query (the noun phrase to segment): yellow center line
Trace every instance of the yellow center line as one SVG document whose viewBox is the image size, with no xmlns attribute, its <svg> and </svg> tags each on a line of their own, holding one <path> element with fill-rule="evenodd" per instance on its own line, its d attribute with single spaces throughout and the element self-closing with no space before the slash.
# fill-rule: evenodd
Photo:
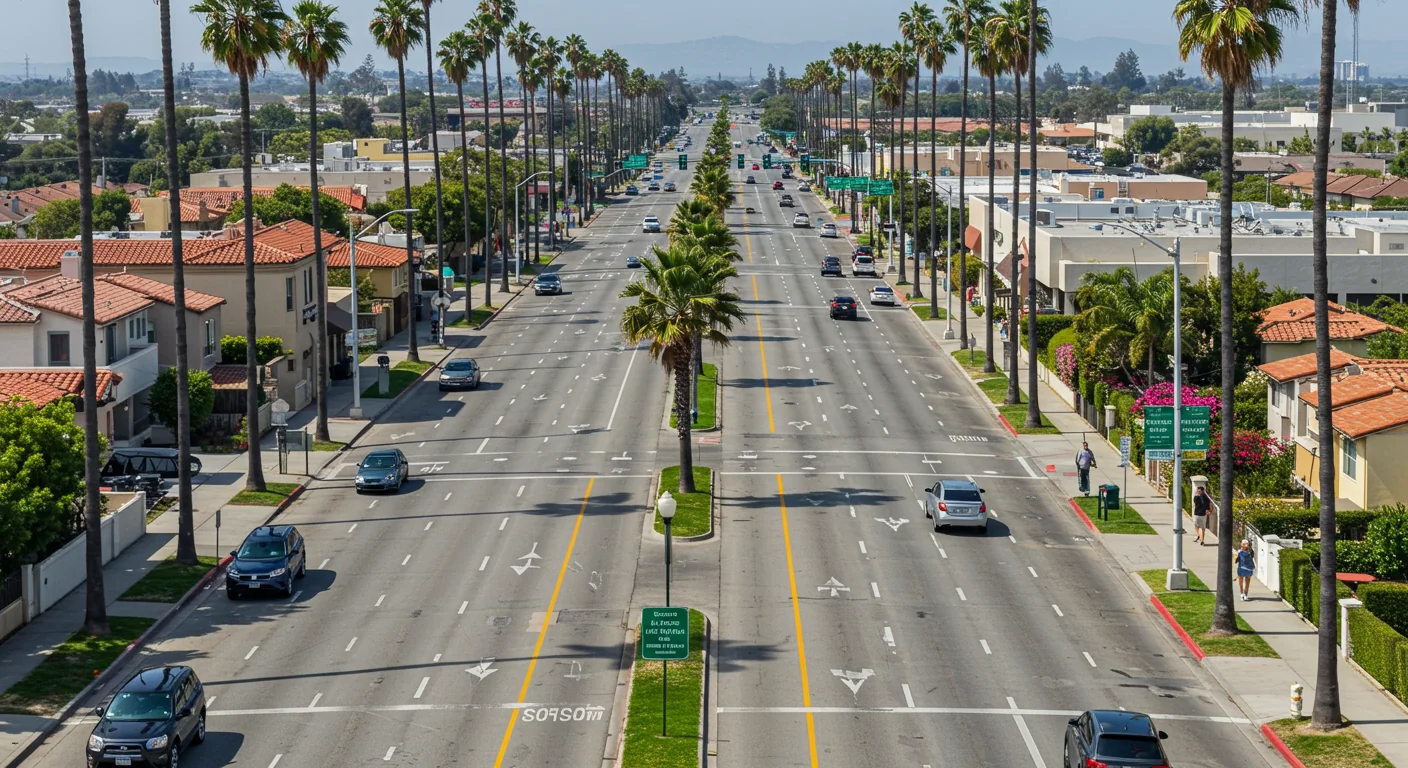
<svg viewBox="0 0 1408 768">
<path fill-rule="evenodd" d="M 575 544 L 594 483 L 594 477 L 588 483 L 554 587 L 543 623 L 540 628 L 534 649 L 517 700 L 520 704 L 525 702 L 534 670 L 542 648 L 561 587 L 570 563 Z M 494 763 L 495 768 L 501 768 L 520 712 L 516 709 L 512 712 Z"/>
<path fill-rule="evenodd" d="M 762 369 L 762 380 L 764 385 L 766 406 L 770 433 L 775 432 L 775 428 L 773 410 L 771 406 L 770 389 L 767 374 L 767 366 L 763 338 L 764 334 L 759 312 L 755 310 L 754 314 L 758 332 L 758 343 Z M 750 264 L 754 262 L 751 244 L 751 237 L 745 236 L 745 243 Z M 751 279 L 755 303 L 759 301 L 759 294 L 757 285 L 756 274 Z"/>
<path fill-rule="evenodd" d="M 782 474 L 776 476 L 790 590 L 797 642 L 803 702 L 803 706 L 810 709 L 811 705 L 808 675 L 801 615 L 796 583 Z M 813 712 L 807 711 L 806 719 L 811 767 L 818 768 L 818 759 Z"/>
</svg>

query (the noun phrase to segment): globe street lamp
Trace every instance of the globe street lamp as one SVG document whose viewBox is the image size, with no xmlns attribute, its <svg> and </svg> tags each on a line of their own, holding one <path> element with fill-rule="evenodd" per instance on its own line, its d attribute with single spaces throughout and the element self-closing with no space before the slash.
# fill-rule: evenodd
<svg viewBox="0 0 1408 768">
<path fill-rule="evenodd" d="M 670 572 L 672 560 L 672 520 L 676 512 L 677 502 L 668 491 L 664 491 L 657 501 L 657 511 L 664 521 L 665 527 L 665 606 L 670 607 Z"/>
</svg>

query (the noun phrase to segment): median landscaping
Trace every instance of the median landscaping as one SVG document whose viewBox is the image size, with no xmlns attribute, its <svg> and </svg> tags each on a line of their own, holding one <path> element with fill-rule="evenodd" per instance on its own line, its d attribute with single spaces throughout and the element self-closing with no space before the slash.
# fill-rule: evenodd
<svg viewBox="0 0 1408 768">
<path fill-rule="evenodd" d="M 1386 758 L 1351 725 L 1332 732 L 1320 732 L 1309 727 L 1310 719 L 1287 718 L 1268 723 L 1265 727 L 1274 733 L 1295 756 L 1305 768 L 1390 768 L 1394 764 Z"/>
<path fill-rule="evenodd" d="M 1100 532 L 1110 534 L 1155 534 L 1154 530 L 1134 508 L 1122 499 L 1118 510 L 1111 510 L 1106 513 L 1109 519 L 1105 520 L 1100 519 L 1098 497 L 1081 497 L 1070 500 L 1082 510 Z"/>
<path fill-rule="evenodd" d="M 939 308 L 936 314 L 931 316 L 930 307 L 926 304 L 916 304 L 911 306 L 911 310 L 922 320 L 926 321 L 933 320 L 944 320 L 948 317 L 944 308 Z"/>
<path fill-rule="evenodd" d="M 197 564 L 188 566 L 178 564 L 174 555 L 160 563 L 118 598 L 123 601 L 137 601 L 175 603 L 203 578 L 210 570 L 218 565 L 219 557 L 198 557 Z"/>
<path fill-rule="evenodd" d="M 691 425 L 693 430 L 705 430 L 714 428 L 716 421 L 715 407 L 717 392 L 717 367 L 713 364 L 703 363 L 703 373 L 696 376 L 697 417 Z M 678 427 L 677 419 L 672 412 L 670 419 L 670 428 L 674 429 Z"/>
<path fill-rule="evenodd" d="M 230 505 L 271 506 L 278 506 L 299 487 L 298 484 L 292 483 L 268 482 L 264 491 L 245 490 L 240 492 L 227 503 Z"/>
<path fill-rule="evenodd" d="M 691 494 L 681 494 L 677 492 L 680 468 L 676 465 L 661 470 L 658 496 L 668 490 L 678 503 L 672 523 L 672 535 L 676 537 L 688 537 L 704 535 L 710 531 L 712 514 L 712 472 L 710 468 L 695 465 L 693 469 L 696 492 Z M 663 518 L 656 512 L 654 518 L 654 530 L 662 535 L 665 531 Z"/>
<path fill-rule="evenodd" d="M 420 378 L 422 374 L 434 365 L 429 362 L 415 362 L 406 360 L 398 363 L 392 367 L 389 373 L 390 391 L 385 393 L 381 392 L 379 383 L 374 383 L 363 392 L 363 398 L 394 398 Z"/>
<path fill-rule="evenodd" d="M 1166 569 L 1152 569 L 1138 573 L 1176 622 L 1208 656 L 1222 656 L 1279 658 L 1279 656 L 1239 615 L 1236 620 L 1239 631 L 1235 636 L 1209 636 L 1216 595 L 1194 574 L 1189 571 L 1189 591 L 1170 592 L 1164 589 Z"/>
<path fill-rule="evenodd" d="M 705 619 L 699 611 L 689 610 L 689 655 L 686 660 L 673 662 L 640 661 L 640 640 L 636 644 L 636 659 L 632 671 L 632 680 L 621 764 L 622 768 L 675 768 L 697 764 L 698 759 L 702 688 L 705 665 L 703 652 Z M 663 710 L 662 693 L 668 693 L 668 718 Z M 664 663 L 668 664 L 668 691 L 663 690 L 666 670 Z"/>
<path fill-rule="evenodd" d="M 468 326 L 472 327 L 476 327 L 490 318 L 498 308 L 485 304 L 473 308 L 465 315 L 451 323 L 452 327 Z"/>
<path fill-rule="evenodd" d="M 111 633 L 105 637 L 90 636 L 80 630 L 56 648 L 34 669 L 0 695 L 0 714 L 20 714 L 52 717 L 58 714 L 63 707 L 121 655 L 123 651 L 154 623 L 154 619 L 130 617 L 109 617 Z"/>
</svg>

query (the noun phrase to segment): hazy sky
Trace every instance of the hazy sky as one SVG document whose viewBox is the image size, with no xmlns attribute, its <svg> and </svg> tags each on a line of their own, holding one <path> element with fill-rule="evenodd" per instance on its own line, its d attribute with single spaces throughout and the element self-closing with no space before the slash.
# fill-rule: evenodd
<svg viewBox="0 0 1408 768">
<path fill-rule="evenodd" d="M 670 42 L 731 34 L 768 41 L 835 40 L 889 41 L 895 38 L 896 15 L 910 4 L 896 0 L 857 3 L 853 0 L 813 0 L 789 12 L 743 0 L 713 0 L 703 6 L 644 0 L 519 0 L 519 13 L 543 33 L 561 37 L 575 32 L 584 36 L 593 50 L 634 42 Z M 1077 40 L 1102 36 L 1121 37 L 1148 43 L 1174 44 L 1177 36 L 1170 18 L 1173 0 L 1046 0 L 1056 35 Z M 156 4 L 150 0 L 87 0 L 84 5 L 88 55 L 93 56 L 134 56 L 160 58 Z M 27 53 L 34 62 L 62 62 L 70 59 L 66 5 L 55 0 L 6 0 L 8 31 L 3 61 L 21 61 Z M 1408 3 L 1403 0 L 1365 0 L 1361 23 L 1363 40 L 1403 39 L 1408 36 Z M 373 47 L 366 28 L 377 0 L 340 0 L 341 16 L 353 30 L 353 44 L 343 68 L 352 69 Z M 199 47 L 199 21 L 187 11 L 192 0 L 173 0 L 176 59 L 209 63 Z M 464 22 L 475 8 L 472 0 L 443 0 L 434 7 L 432 20 L 436 28 L 447 30 Z M 1294 37 L 1319 36 L 1318 11 L 1313 22 L 1290 32 Z M 1286 62 L 1303 71 L 1313 70 L 1314 62 Z M 1341 34 L 1341 49 L 1347 51 L 1347 37 Z"/>
</svg>

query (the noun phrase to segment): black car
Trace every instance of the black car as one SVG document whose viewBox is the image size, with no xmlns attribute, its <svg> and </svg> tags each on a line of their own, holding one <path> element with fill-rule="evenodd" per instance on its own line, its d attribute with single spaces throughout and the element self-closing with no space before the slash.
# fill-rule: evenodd
<svg viewBox="0 0 1408 768">
<path fill-rule="evenodd" d="M 471 358 L 453 358 L 443 365 L 439 378 L 439 391 L 445 391 L 449 389 L 463 388 L 476 389 L 480 381 L 480 369 L 476 361 Z"/>
<path fill-rule="evenodd" d="M 102 479 L 133 475 L 156 475 L 164 479 L 177 479 L 179 474 L 178 450 L 165 448 L 117 448 L 104 465 L 100 473 Z M 190 473 L 194 475 L 200 473 L 202 466 L 198 458 L 190 457 Z"/>
<path fill-rule="evenodd" d="M 258 527 L 248 535 L 239 549 L 231 552 L 233 559 L 226 571 L 226 590 L 228 599 L 236 599 L 241 591 L 264 592 L 281 592 L 287 596 L 292 595 L 295 578 L 301 578 L 306 572 L 307 555 L 304 539 L 294 526 L 288 525 Z"/>
<path fill-rule="evenodd" d="M 857 302 L 855 298 L 846 296 L 837 296 L 830 302 L 830 318 L 834 319 L 838 318 L 853 319 L 857 319 Z"/>
<path fill-rule="evenodd" d="M 625 267 L 630 268 L 638 268 L 642 266 L 641 260 L 637 257 L 633 256 L 626 257 Z"/>
<path fill-rule="evenodd" d="M 842 268 L 838 258 L 834 257 L 826 257 L 821 268 L 821 276 L 835 276 L 839 277 L 843 276 Z"/>
<path fill-rule="evenodd" d="M 398 492 L 409 474 L 408 462 L 404 454 L 397 448 L 370 452 L 359 464 L 354 482 L 357 492 L 377 490 Z"/>
<path fill-rule="evenodd" d="M 639 194 L 638 188 L 634 185 L 627 185 L 625 189 L 625 196 L 635 196 Z"/>
<path fill-rule="evenodd" d="M 551 294 L 560 295 L 562 292 L 562 285 L 560 277 L 554 273 L 540 275 L 536 280 L 534 285 L 535 295 Z"/>
<path fill-rule="evenodd" d="M 1167 734 L 1156 729 L 1148 715 L 1128 711 L 1091 710 L 1069 720 L 1064 743 L 1064 768 L 1085 768 L 1096 764 L 1110 768 L 1141 768 L 1169 765 L 1160 740 L 1167 738 Z"/>
<path fill-rule="evenodd" d="M 107 705 L 96 708 L 95 713 L 100 719 L 90 734 L 86 754 L 86 766 L 178 766 L 180 754 L 187 748 L 202 742 L 206 734 L 206 699 L 201 681 L 189 666 L 165 666 L 142 669 L 120 688 Z"/>
</svg>

